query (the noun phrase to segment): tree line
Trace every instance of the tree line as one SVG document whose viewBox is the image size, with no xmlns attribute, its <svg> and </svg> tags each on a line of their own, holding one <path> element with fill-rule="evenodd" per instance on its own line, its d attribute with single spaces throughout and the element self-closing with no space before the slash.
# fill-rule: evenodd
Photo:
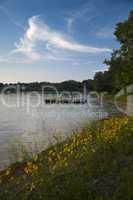
<svg viewBox="0 0 133 200">
<path fill-rule="evenodd" d="M 128 19 L 123 22 L 118 23 L 116 26 L 114 34 L 117 40 L 120 44 L 120 48 L 115 50 L 114 49 L 110 59 L 111 60 L 105 60 L 104 63 L 109 66 L 108 71 L 101 72 L 97 72 L 94 77 L 93 81 L 91 80 L 87 80 L 86 82 L 91 85 L 92 89 L 102 92 L 102 91 L 106 91 L 111 93 L 115 93 L 122 88 L 124 88 L 128 85 L 133 84 L 133 11 L 131 11 L 129 15 Z"/>
</svg>

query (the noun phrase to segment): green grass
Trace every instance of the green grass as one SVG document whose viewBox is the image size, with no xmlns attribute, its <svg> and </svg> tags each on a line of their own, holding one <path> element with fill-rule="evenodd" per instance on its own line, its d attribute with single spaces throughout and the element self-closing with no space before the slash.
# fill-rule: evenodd
<svg viewBox="0 0 133 200">
<path fill-rule="evenodd" d="M 76 133 L 64 142 L 53 146 L 27 162 L 17 163 L 0 173 L 0 200 L 120 200 L 118 199 L 127 200 L 133 200 L 133 117 L 125 117 L 117 117 L 94 122 L 89 125 L 79 133 Z"/>
<path fill-rule="evenodd" d="M 114 95 L 108 94 L 104 96 L 104 99 L 105 101 L 114 103 L 115 97 L 115 93 Z M 117 97 L 117 99 L 118 103 L 123 104 L 125 104 L 127 100 L 127 96 L 125 95 L 121 95 L 123 96 Z"/>
</svg>

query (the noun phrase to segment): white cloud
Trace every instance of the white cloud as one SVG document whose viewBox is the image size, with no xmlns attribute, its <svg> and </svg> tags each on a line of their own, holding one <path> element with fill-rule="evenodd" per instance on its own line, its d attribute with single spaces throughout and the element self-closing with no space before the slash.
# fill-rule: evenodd
<svg viewBox="0 0 133 200">
<path fill-rule="evenodd" d="M 49 60 L 62 61 L 68 61 L 72 63 L 82 63 L 82 62 L 79 57 L 79 53 L 81 56 L 81 54 L 94 53 L 110 52 L 111 50 L 107 48 L 100 48 L 92 47 L 88 45 L 85 45 L 77 43 L 67 37 L 61 33 L 53 30 L 45 23 L 41 20 L 39 16 L 34 16 L 28 19 L 28 26 L 25 32 L 23 37 L 20 38 L 19 42 L 15 43 L 15 48 L 9 52 L 6 53 L 6 55 L 0 56 L 0 62 L 3 63 L 26 63 L 26 64 L 35 62 L 36 61 L 45 61 Z M 71 26 L 71 21 L 70 24 Z"/>
<path fill-rule="evenodd" d="M 94 74 L 98 72 L 103 72 L 108 71 L 108 68 L 100 68 L 102 69 L 93 70 L 93 72 Z"/>
<path fill-rule="evenodd" d="M 76 61 L 71 64 L 77 66 L 81 64 L 80 62 L 76 62 Z"/>
<path fill-rule="evenodd" d="M 65 51 L 70 51 L 84 53 L 95 53 L 110 52 L 111 50 L 107 48 L 102 48 L 92 47 L 88 45 L 85 45 L 77 43 L 68 39 L 67 37 L 60 33 L 51 29 L 48 25 L 41 20 L 39 16 L 34 16 L 28 19 L 28 27 L 23 37 L 21 38 L 20 39 L 19 43 L 15 43 L 15 47 L 16 47 L 12 52 L 13 54 L 20 53 L 27 56 L 31 59 L 35 61 L 43 58 L 54 59 L 58 59 L 56 55 L 51 54 L 56 50 L 62 52 L 62 50 Z M 41 48 L 39 48 L 40 44 L 41 42 Z"/>
</svg>

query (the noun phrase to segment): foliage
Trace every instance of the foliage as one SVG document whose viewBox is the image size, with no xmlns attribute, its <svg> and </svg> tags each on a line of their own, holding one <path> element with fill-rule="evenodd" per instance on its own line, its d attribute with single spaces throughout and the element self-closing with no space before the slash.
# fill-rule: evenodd
<svg viewBox="0 0 133 200">
<path fill-rule="evenodd" d="M 0 200 L 45 200 L 58 199 L 69 200 L 67 199 L 76 200 L 86 199 L 95 200 L 117 200 L 121 199 L 126 200 L 131 200 L 133 197 L 133 153 L 133 118 L 124 116 L 122 117 L 118 117 L 107 119 L 92 123 L 85 128 L 80 133 L 76 133 L 67 140 L 50 148 L 36 156 L 31 160 L 21 163 L 17 163 L 11 166 L 6 170 L 0 173 Z"/>
<path fill-rule="evenodd" d="M 21 91 L 25 92 L 29 92 L 34 91 L 42 92 L 43 87 L 45 87 L 45 88 L 44 92 L 47 93 L 51 93 L 55 94 L 56 92 L 54 88 L 56 88 L 59 92 L 64 91 L 68 91 L 73 92 L 77 91 L 81 92 L 83 88 L 83 87 L 82 83 L 77 81 L 71 80 L 67 81 L 66 81 L 58 83 L 42 82 L 25 83 L 9 84 L 4 84 L 0 83 L 0 90 L 1 92 L 4 87 L 11 87 L 6 91 L 9 91 L 13 93 L 17 91 L 16 90 L 17 86 L 19 86 Z"/>
<path fill-rule="evenodd" d="M 114 33 L 117 39 L 120 43 L 120 47 L 118 50 L 114 50 L 114 51 L 110 60 L 106 60 L 105 62 L 108 66 L 109 64 L 109 72 L 111 72 L 115 82 L 115 88 L 118 89 L 125 87 L 130 84 L 133 83 L 133 42 L 133 12 L 130 12 L 130 14 L 127 20 L 123 22 L 117 24 L 116 28 L 115 33 Z"/>
<path fill-rule="evenodd" d="M 120 48 L 113 51 L 110 60 L 105 59 L 104 63 L 109 66 L 109 70 L 102 72 L 98 72 L 95 74 L 94 78 L 90 83 L 90 80 L 86 81 L 92 87 L 89 89 L 94 90 L 101 92 L 106 91 L 110 93 L 115 93 L 122 88 L 124 88 L 128 85 L 133 83 L 133 10 L 129 15 L 128 19 L 125 21 L 117 24 L 116 27 L 114 34 L 115 35 L 117 40 L 120 44 Z"/>
</svg>

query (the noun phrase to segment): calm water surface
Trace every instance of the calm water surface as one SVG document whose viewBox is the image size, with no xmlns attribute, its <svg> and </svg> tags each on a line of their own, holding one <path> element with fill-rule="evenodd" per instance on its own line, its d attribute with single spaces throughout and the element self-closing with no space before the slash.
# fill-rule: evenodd
<svg viewBox="0 0 133 200">
<path fill-rule="evenodd" d="M 10 104 L 10 107 L 5 106 L 2 101 L 2 97 L 0 95 L 0 168 L 2 168 L 10 163 L 15 161 L 15 154 L 19 152 L 19 148 L 24 144 L 27 147 L 32 151 L 33 149 L 39 151 L 45 148 L 50 144 L 55 142 L 55 137 L 64 139 L 66 137 L 74 131 L 81 128 L 89 121 L 96 119 L 102 118 L 108 116 L 108 114 L 105 110 L 100 108 L 94 101 L 90 99 L 89 104 L 80 105 L 64 104 L 43 105 L 41 104 L 36 107 L 36 108 L 30 105 L 27 106 L 27 101 L 24 96 L 18 100 L 21 101 L 21 105 L 16 106 L 17 99 L 16 95 L 6 95 L 4 98 L 5 102 Z M 38 100 L 33 96 L 30 100 L 34 103 Z"/>
</svg>

